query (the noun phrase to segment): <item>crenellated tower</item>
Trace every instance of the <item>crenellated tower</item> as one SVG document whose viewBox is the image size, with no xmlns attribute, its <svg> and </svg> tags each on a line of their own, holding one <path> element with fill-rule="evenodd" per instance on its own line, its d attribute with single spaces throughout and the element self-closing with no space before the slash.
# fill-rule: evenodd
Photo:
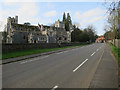
<svg viewBox="0 0 120 90">
<path fill-rule="evenodd" d="M 12 25 L 13 23 L 18 24 L 18 16 L 16 16 L 12 18 L 10 17 L 7 18 L 7 43 L 12 43 Z"/>
</svg>

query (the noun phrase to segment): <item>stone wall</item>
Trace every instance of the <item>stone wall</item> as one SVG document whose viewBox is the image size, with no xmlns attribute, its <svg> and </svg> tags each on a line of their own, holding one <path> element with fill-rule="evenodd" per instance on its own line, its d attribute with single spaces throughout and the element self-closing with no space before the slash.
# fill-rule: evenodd
<svg viewBox="0 0 120 90">
<path fill-rule="evenodd" d="M 120 39 L 115 39 L 115 46 L 119 48 L 120 48 Z"/>
<path fill-rule="evenodd" d="M 35 44 L 2 44 L 2 53 L 4 53 L 16 51 L 20 51 L 27 50 L 38 49 L 51 48 L 56 48 L 60 46 L 56 43 L 37 43 Z M 78 45 L 83 44 L 87 44 L 85 43 L 63 43 L 62 42 L 61 47 L 68 46 Z"/>
<path fill-rule="evenodd" d="M 108 42 L 112 43 L 114 46 L 114 42 L 115 42 L 115 46 L 119 48 L 120 48 L 120 39 L 116 39 L 114 40 L 109 40 Z"/>
</svg>

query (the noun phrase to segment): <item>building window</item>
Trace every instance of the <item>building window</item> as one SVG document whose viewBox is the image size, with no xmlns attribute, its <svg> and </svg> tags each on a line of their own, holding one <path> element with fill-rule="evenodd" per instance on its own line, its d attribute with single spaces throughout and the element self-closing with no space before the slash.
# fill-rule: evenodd
<svg viewBox="0 0 120 90">
<path fill-rule="evenodd" d="M 60 38 L 59 36 L 59 40 L 62 40 L 61 36 Z"/>
<path fill-rule="evenodd" d="M 25 35 L 23 38 L 24 39 L 26 39 Z"/>
<path fill-rule="evenodd" d="M 66 40 L 67 40 L 66 36 L 65 39 Z"/>
<path fill-rule="evenodd" d="M 37 40 L 34 40 L 34 43 L 37 43 Z"/>
<path fill-rule="evenodd" d="M 52 36 L 52 32 L 50 32 L 50 36 Z"/>
</svg>

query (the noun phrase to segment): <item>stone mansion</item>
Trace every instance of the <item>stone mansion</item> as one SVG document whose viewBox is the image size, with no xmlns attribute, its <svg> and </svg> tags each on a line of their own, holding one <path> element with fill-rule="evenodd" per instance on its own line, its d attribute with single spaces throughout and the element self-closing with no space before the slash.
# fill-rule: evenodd
<svg viewBox="0 0 120 90">
<path fill-rule="evenodd" d="M 23 43 L 67 43 L 71 42 L 71 32 L 70 32 L 72 29 L 72 27 L 70 27 L 70 31 L 66 31 L 65 29 L 65 25 L 64 22 L 59 21 L 59 20 L 54 23 L 54 26 L 48 26 L 44 25 L 40 24 L 42 25 L 38 24 L 39 25 L 35 26 L 28 24 L 18 24 L 18 16 L 16 16 L 12 18 L 10 17 L 8 17 L 7 22 L 7 43 L 20 43 L 18 44 Z"/>
</svg>

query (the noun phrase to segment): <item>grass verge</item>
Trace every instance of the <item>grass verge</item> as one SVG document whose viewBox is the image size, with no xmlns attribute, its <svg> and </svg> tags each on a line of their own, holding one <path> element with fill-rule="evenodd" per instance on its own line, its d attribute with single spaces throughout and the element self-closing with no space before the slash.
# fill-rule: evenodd
<svg viewBox="0 0 120 90">
<path fill-rule="evenodd" d="M 112 53 L 113 53 L 118 62 L 118 66 L 120 67 L 120 48 L 115 47 L 114 45 L 110 44 L 111 50 L 112 48 Z"/>
<path fill-rule="evenodd" d="M 2 53 L 2 59 L 6 59 L 18 57 L 23 56 L 34 54 L 42 53 L 47 52 L 58 50 L 65 49 L 66 48 L 79 47 L 77 46 L 89 45 L 87 44 L 81 44 L 83 45 L 70 46 L 63 47 L 59 48 L 55 48 L 43 49 L 36 49 L 30 50 L 18 51 L 6 53 Z"/>
</svg>

